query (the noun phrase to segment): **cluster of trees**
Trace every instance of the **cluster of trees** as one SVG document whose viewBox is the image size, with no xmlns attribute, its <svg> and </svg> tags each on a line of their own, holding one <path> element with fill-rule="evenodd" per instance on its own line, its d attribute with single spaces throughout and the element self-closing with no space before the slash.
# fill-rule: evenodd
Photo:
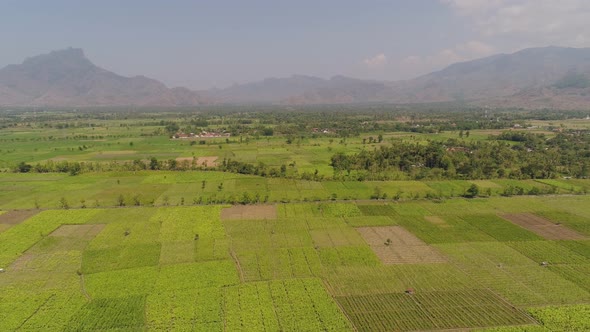
<svg viewBox="0 0 590 332">
<path fill-rule="evenodd" d="M 226 172 L 230 172 L 234 173 L 256 175 L 266 177 L 287 177 L 287 166 L 283 164 L 279 168 L 275 167 L 270 167 L 260 162 L 256 165 L 244 162 L 224 158 L 219 168 L 219 170 Z"/>
<path fill-rule="evenodd" d="M 39 173 L 68 173 L 71 175 L 76 175 L 85 172 L 100 172 L 123 171 L 160 170 L 183 171 L 201 169 L 199 170 L 215 169 L 215 165 L 208 165 L 204 164 L 198 165 L 197 159 L 177 161 L 176 159 L 160 160 L 154 157 L 147 160 L 136 159 L 132 161 L 127 161 L 119 162 L 115 161 L 107 162 L 88 162 L 66 161 L 54 161 L 50 160 L 46 162 L 42 163 L 29 164 L 24 162 L 17 164 L 13 171 L 17 173 L 26 173 L 30 172 Z"/>
<path fill-rule="evenodd" d="M 561 174 L 576 177 L 587 177 L 590 173 L 590 137 L 587 133 L 571 132 L 558 134 L 554 139 L 543 139 L 537 136 L 524 137 L 524 140 L 512 139 L 513 143 L 501 141 L 509 135 L 500 135 L 500 140 L 468 142 L 462 140 L 450 139 L 444 142 L 433 141 L 419 142 L 407 142 L 403 141 L 393 142 L 390 146 L 377 148 L 371 151 L 364 150 L 357 154 L 349 155 L 338 153 L 332 156 L 331 162 L 336 178 L 353 177 L 357 180 L 375 180 L 409 178 L 414 179 L 480 179 L 503 178 L 526 179 L 533 178 L 554 178 Z"/>
<path fill-rule="evenodd" d="M 180 197 L 177 201 L 171 201 L 169 196 L 164 196 L 159 203 L 154 199 L 144 199 L 141 195 L 137 194 L 129 197 L 121 194 L 112 202 L 101 202 L 95 199 L 92 204 L 88 204 L 85 199 L 80 199 L 78 204 L 74 204 L 64 197 L 61 197 L 58 202 L 60 209 L 80 208 L 108 206 L 121 207 L 133 206 L 137 207 L 142 206 L 173 206 L 218 204 L 232 204 L 251 205 L 269 203 L 269 198 L 268 194 L 263 196 L 259 193 L 251 194 L 245 191 L 240 195 L 230 194 L 226 196 L 220 195 L 221 196 L 214 195 L 207 197 L 198 196 L 193 198 L 192 201 L 186 201 L 184 197 Z M 34 200 L 35 209 L 40 209 L 41 207 L 38 201 Z"/>
</svg>

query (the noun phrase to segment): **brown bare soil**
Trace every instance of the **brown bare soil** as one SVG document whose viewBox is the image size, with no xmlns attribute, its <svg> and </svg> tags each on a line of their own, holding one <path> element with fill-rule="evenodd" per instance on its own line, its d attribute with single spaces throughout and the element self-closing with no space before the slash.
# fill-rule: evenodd
<svg viewBox="0 0 590 332">
<path fill-rule="evenodd" d="M 192 165 L 194 161 L 194 165 L 198 167 L 202 166 L 207 167 L 214 167 L 218 166 L 217 159 L 218 161 L 218 156 L 211 156 L 207 157 L 200 157 L 196 158 L 190 157 L 180 157 L 175 159 L 179 163 L 187 162 L 191 165 Z"/>
<path fill-rule="evenodd" d="M 277 219 L 277 213 L 276 206 L 272 205 L 263 205 L 243 206 L 238 205 L 226 208 L 221 211 L 221 220 L 241 220 L 248 219 L 252 220 Z"/>
<path fill-rule="evenodd" d="M 401 264 L 424 263 L 442 263 L 446 262 L 445 257 L 435 249 L 431 247 L 408 231 L 399 226 L 387 226 L 383 227 L 365 227 L 357 228 L 357 230 L 384 264 Z"/>
<path fill-rule="evenodd" d="M 62 225 L 47 236 L 57 238 L 50 248 L 44 247 L 41 251 L 36 245 L 30 248 L 13 262 L 10 266 L 10 271 L 30 271 L 42 269 L 46 269 L 45 263 L 52 260 L 55 255 L 59 259 L 63 259 L 63 253 L 71 251 L 81 251 L 94 237 L 100 233 L 105 226 L 104 224 L 92 224 L 90 225 Z M 68 264 L 64 264 L 64 268 L 68 268 Z M 51 267 L 54 271 L 57 267 Z M 51 278 L 47 282 L 53 282 Z"/>
<path fill-rule="evenodd" d="M 211 156 L 209 157 L 201 157 L 197 158 L 196 165 L 199 166 L 214 167 L 218 166 L 217 159 L 218 161 L 218 157 L 216 156 Z"/>
<path fill-rule="evenodd" d="M 88 225 L 62 225 L 50 234 L 48 236 L 59 237 L 71 237 L 91 239 L 93 238 L 101 232 L 105 225 L 103 224 L 90 224 Z"/>
<path fill-rule="evenodd" d="M 28 266 L 30 262 L 34 260 L 38 255 L 29 253 L 24 253 L 13 262 L 10 266 L 10 270 L 13 271 L 21 271 L 27 269 Z"/>
<path fill-rule="evenodd" d="M 523 213 L 519 214 L 507 214 L 501 215 L 501 217 L 536 234 L 549 240 L 582 240 L 587 239 L 587 237 L 572 230 L 563 225 L 554 223 L 546 219 L 530 213 Z"/>
<path fill-rule="evenodd" d="M 38 213 L 40 211 L 32 210 L 22 210 L 18 211 L 9 211 L 5 213 L 0 215 L 0 224 L 4 224 L 13 225 L 19 224 L 22 222 Z"/>
</svg>

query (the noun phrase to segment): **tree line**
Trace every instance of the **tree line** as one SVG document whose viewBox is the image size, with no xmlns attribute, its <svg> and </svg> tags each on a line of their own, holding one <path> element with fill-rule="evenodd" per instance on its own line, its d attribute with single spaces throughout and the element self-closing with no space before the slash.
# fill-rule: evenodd
<svg viewBox="0 0 590 332">
<path fill-rule="evenodd" d="M 503 134 L 486 141 L 467 141 L 455 139 L 449 139 L 443 142 L 430 140 L 419 142 L 395 141 L 389 146 L 382 146 L 373 150 L 364 150 L 355 154 L 337 153 L 331 157 L 331 162 L 336 178 L 352 178 L 356 180 L 433 179 L 489 179 L 500 178 L 523 179 L 548 179 L 560 176 L 568 176 L 581 178 L 588 177 L 590 173 L 590 136 L 588 132 L 578 132 L 558 133 L 555 138 L 547 139 L 542 135 L 524 134 Z"/>
</svg>

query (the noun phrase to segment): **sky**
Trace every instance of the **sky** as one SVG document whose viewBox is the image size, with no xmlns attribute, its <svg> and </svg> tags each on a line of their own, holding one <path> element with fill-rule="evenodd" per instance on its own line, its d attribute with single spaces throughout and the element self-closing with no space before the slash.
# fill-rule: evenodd
<svg viewBox="0 0 590 332">
<path fill-rule="evenodd" d="M 221 88 L 271 77 L 286 77 L 296 74 L 328 78 L 337 74 L 364 79 L 391 80 L 409 79 L 444 67 L 452 63 L 474 59 L 498 53 L 510 53 L 524 48 L 545 46 L 590 47 L 590 0 L 271 0 L 87 0 L 0 0 L 0 67 L 21 62 L 28 57 L 70 47 L 82 48 L 89 59 L 97 65 L 125 76 L 143 75 L 160 80 L 169 86 L 184 86 L 194 89 Z"/>
</svg>

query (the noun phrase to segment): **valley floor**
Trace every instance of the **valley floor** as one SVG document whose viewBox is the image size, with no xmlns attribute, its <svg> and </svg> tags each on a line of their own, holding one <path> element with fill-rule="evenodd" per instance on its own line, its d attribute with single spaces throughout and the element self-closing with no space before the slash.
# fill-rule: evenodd
<svg viewBox="0 0 590 332">
<path fill-rule="evenodd" d="M 0 301 L 0 331 L 142 331 L 146 330 L 213 331 L 402 331 L 477 328 L 499 331 L 584 331 L 590 329 L 590 195 L 569 195 L 434 199 L 412 199 L 412 194 L 397 201 L 327 201 L 331 188 L 339 189 L 338 196 L 371 194 L 371 183 L 318 183 L 312 182 L 272 183 L 285 180 L 251 178 L 222 173 L 161 173 L 153 174 L 122 174 L 69 176 L 36 174 L 0 176 L 0 205 L 5 211 L 0 211 Z M 221 193 L 240 195 L 245 189 L 252 196 L 260 189 L 261 196 L 269 195 L 267 204 L 236 205 L 192 204 L 193 195 L 219 195 L 218 183 L 224 183 Z M 469 183 L 451 181 L 446 183 L 383 183 L 382 187 L 400 186 L 406 194 L 435 188 L 461 188 Z M 302 202 L 306 192 L 317 190 L 323 202 Z M 521 185 L 556 185 L 569 192 L 565 180 L 548 183 L 525 182 Z M 68 210 L 58 207 L 62 196 L 73 205 Z M 576 180 L 570 185 L 586 189 L 589 182 Z M 140 206 L 132 205 L 135 192 L 141 195 Z M 503 181 L 487 181 L 492 188 L 504 186 Z M 279 203 L 283 195 L 288 198 L 299 202 Z M 125 207 L 114 207 L 123 194 Z M 154 199 L 154 206 L 146 206 L 145 199 Z"/>
</svg>

